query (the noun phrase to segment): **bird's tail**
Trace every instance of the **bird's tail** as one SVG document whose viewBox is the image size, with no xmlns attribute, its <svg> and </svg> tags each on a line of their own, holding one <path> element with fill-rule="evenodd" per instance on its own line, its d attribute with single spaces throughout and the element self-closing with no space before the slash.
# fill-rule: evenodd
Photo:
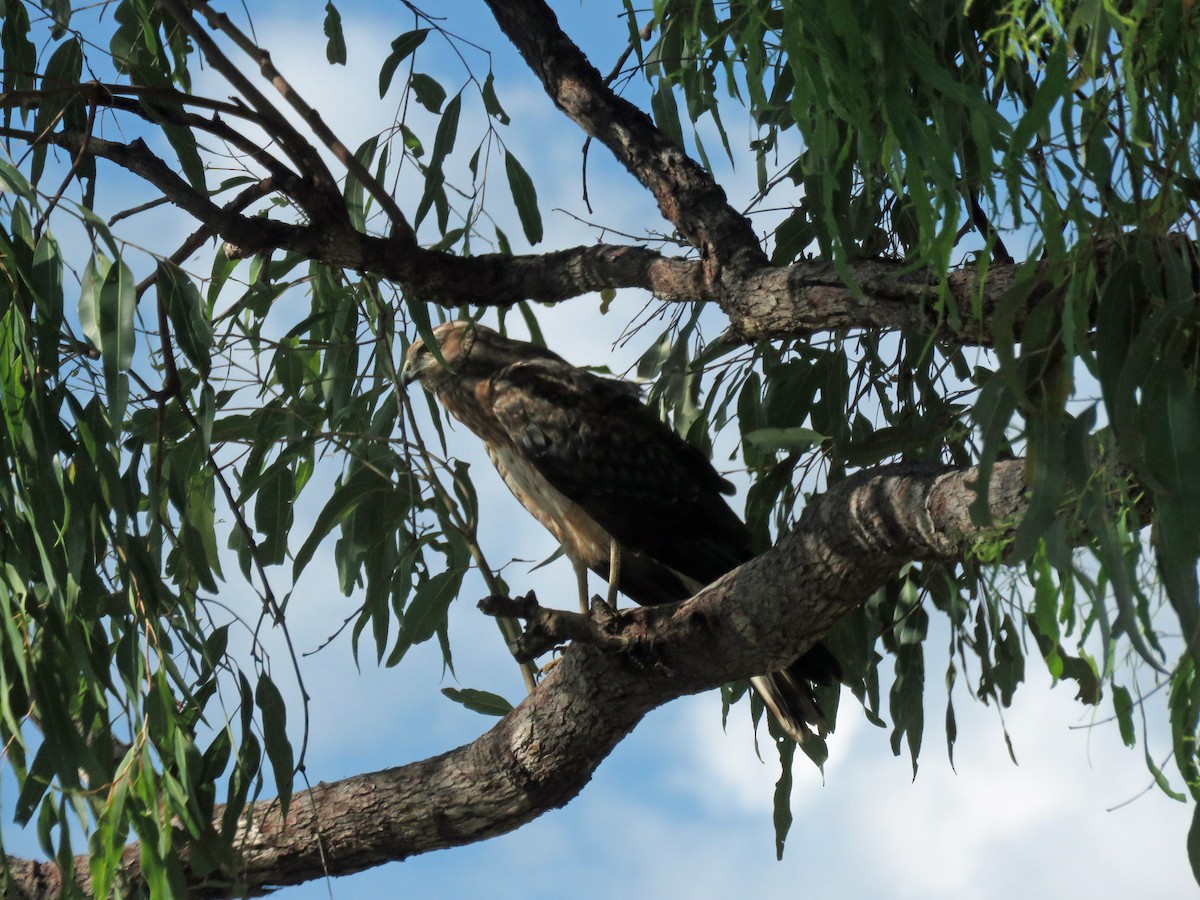
<svg viewBox="0 0 1200 900">
<path fill-rule="evenodd" d="M 832 685 L 840 681 L 842 673 L 837 661 L 823 645 L 819 644 L 784 670 L 750 679 L 752 686 L 758 693 L 770 713 L 789 736 L 801 744 L 814 733 L 822 737 L 829 733 L 830 725 L 814 694 L 813 684 Z"/>
</svg>

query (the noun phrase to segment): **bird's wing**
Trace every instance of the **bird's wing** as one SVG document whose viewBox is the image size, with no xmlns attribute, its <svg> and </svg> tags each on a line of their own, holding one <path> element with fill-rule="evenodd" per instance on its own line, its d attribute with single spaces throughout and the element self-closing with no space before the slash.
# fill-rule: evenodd
<svg viewBox="0 0 1200 900">
<path fill-rule="evenodd" d="M 751 557 L 748 531 L 720 495 L 732 489 L 698 450 L 686 443 L 642 404 L 631 384 L 596 376 L 556 359 L 537 359 L 510 364 L 491 377 L 489 399 L 492 411 L 519 451 L 559 491 L 581 507 L 624 547 L 662 564 L 701 584 L 707 584 Z"/>
</svg>

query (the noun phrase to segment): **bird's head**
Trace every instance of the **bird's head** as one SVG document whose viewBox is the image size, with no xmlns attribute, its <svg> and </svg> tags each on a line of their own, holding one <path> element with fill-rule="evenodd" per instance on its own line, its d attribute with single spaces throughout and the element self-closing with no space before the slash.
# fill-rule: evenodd
<svg viewBox="0 0 1200 900">
<path fill-rule="evenodd" d="M 477 380 L 492 378 L 507 367 L 519 363 L 529 363 L 541 360 L 563 363 L 563 359 L 544 347 L 507 337 L 480 323 L 457 320 L 438 325 L 432 332 L 440 358 L 421 338 L 415 339 L 408 349 L 401 372 L 401 382 L 405 387 L 418 380 L 426 389 L 436 393 L 457 392 Z"/>
<path fill-rule="evenodd" d="M 497 336 L 494 331 L 478 323 L 458 320 L 442 324 L 433 329 L 440 360 L 423 339 L 418 338 L 409 346 L 401 372 L 401 383 L 406 387 L 415 381 L 420 381 L 427 389 L 434 390 L 462 372 L 480 337 Z"/>
</svg>

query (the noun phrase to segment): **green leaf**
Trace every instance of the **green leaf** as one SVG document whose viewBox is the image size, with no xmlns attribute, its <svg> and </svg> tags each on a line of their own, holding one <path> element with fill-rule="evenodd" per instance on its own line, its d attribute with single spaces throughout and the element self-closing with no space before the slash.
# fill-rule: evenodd
<svg viewBox="0 0 1200 900">
<path fill-rule="evenodd" d="M 412 601 L 405 611 L 401 629 L 395 646 L 386 663 L 389 668 L 397 665 L 412 646 L 429 640 L 445 620 L 449 605 L 458 594 L 464 572 L 444 571 L 434 574 L 418 586 Z"/>
<path fill-rule="evenodd" d="M 1053 109 L 1062 101 L 1064 92 L 1070 88 L 1067 60 L 1069 49 L 1066 44 L 1059 44 L 1043 65 L 1043 79 L 1026 111 L 1013 131 L 1012 136 L 1010 153 L 1015 156 L 1023 154 L 1029 142 L 1036 132 L 1045 126 Z"/>
<path fill-rule="evenodd" d="M 465 689 L 443 688 L 442 693 L 447 697 L 471 710 L 482 714 L 496 716 L 504 716 L 514 708 L 504 697 L 489 692 L 473 689 Z"/>
<path fill-rule="evenodd" d="M 453 152 L 456 140 L 461 110 L 461 93 L 456 95 L 446 105 L 436 133 L 430 163 L 431 167 L 436 166 L 440 168 L 445 159 Z"/>
<path fill-rule="evenodd" d="M 1113 685 L 1113 703 L 1116 716 L 1118 720 L 1121 737 L 1126 746 L 1134 746 L 1136 742 L 1132 712 L 1133 706 L 1129 691 L 1121 685 Z"/>
<path fill-rule="evenodd" d="M 135 282 L 132 273 L 122 259 L 109 267 L 98 293 L 95 318 L 99 333 L 99 346 L 105 365 L 106 374 L 127 371 L 132 363 L 135 342 L 134 321 L 136 307 Z"/>
<path fill-rule="evenodd" d="M 205 175 L 205 169 L 198 150 L 194 133 L 191 129 L 172 125 L 160 124 L 162 131 L 178 157 L 182 171 L 191 186 L 200 193 L 207 195 L 208 191 Z M 144 101 L 142 106 L 150 110 L 151 104 Z"/>
<path fill-rule="evenodd" d="M 509 124 L 510 118 L 500 104 L 495 92 L 493 72 L 489 71 L 482 89 L 482 97 L 485 109 L 488 114 L 504 125 Z"/>
<path fill-rule="evenodd" d="M 743 435 L 743 440 L 757 449 L 778 450 L 803 452 L 826 441 L 828 437 L 812 429 L 803 427 L 777 428 L 758 428 Z"/>
<path fill-rule="evenodd" d="M 104 279 L 97 287 L 95 282 L 81 290 L 80 311 L 82 325 L 86 334 L 95 339 L 99 346 L 104 372 L 110 419 L 117 427 L 123 421 L 128 392 L 128 371 L 133 359 L 135 335 L 134 330 L 134 317 L 136 306 L 135 284 L 132 273 L 122 259 L 108 266 Z"/>
<path fill-rule="evenodd" d="M 102 255 L 93 254 L 85 267 L 81 277 L 78 313 L 82 332 L 96 350 L 101 350 L 101 340 L 99 320 L 100 291 L 111 265 L 110 261 Z"/>
<path fill-rule="evenodd" d="M 815 240 L 815 230 L 812 225 L 809 211 L 803 207 L 795 210 L 777 227 L 775 234 L 775 246 L 771 257 L 773 265 L 787 265 L 796 259 Z"/>
<path fill-rule="evenodd" d="M 42 103 L 35 118 L 34 130 L 40 134 L 49 130 L 62 130 L 66 127 L 77 128 L 83 124 L 81 119 L 82 107 L 78 98 L 68 91 L 58 94 L 49 94 Z M 59 45 L 46 65 L 44 85 L 48 87 L 78 84 L 81 75 L 83 58 L 82 48 L 77 40 L 71 40 Z M 34 185 L 39 181 L 44 167 L 48 144 L 43 141 L 34 146 L 29 178 Z M 68 117 L 65 112 L 71 106 L 77 115 Z M 77 120 L 68 122 L 68 118 Z"/>
<path fill-rule="evenodd" d="M 31 286 L 36 293 L 38 338 L 38 364 L 46 373 L 57 372 L 60 361 L 57 337 L 62 327 L 64 310 L 64 295 L 62 283 L 63 265 L 60 249 L 53 235 L 46 230 L 37 243 L 32 261 Z"/>
<path fill-rule="evenodd" d="M 651 98 L 651 108 L 655 123 L 662 132 L 679 148 L 684 149 L 684 142 L 678 107 L 676 101 L 672 84 L 666 80 L 660 80 Z"/>
<path fill-rule="evenodd" d="M 381 67 L 379 77 L 379 94 L 382 99 L 389 88 L 395 72 L 401 62 L 413 53 L 425 40 L 429 32 L 427 28 L 413 30 L 401 35 L 391 43 L 392 51 L 385 59 Z"/>
<path fill-rule="evenodd" d="M 443 168 L 445 160 L 453 150 L 455 144 L 461 109 L 461 94 L 457 94 L 446 106 L 436 132 L 432 151 L 425 173 L 425 189 L 418 205 L 413 224 L 418 224 L 422 221 L 432 205 L 438 203 L 439 228 L 444 232 L 448 210 L 445 198 L 445 179 Z"/>
<path fill-rule="evenodd" d="M 527 239 L 532 244 L 538 244 L 543 238 L 543 225 L 538 207 L 536 191 L 531 178 L 519 161 L 510 151 L 505 153 L 505 165 L 511 192 Z"/>
<path fill-rule="evenodd" d="M 367 206 L 364 196 L 365 191 L 362 182 L 352 174 L 347 174 L 344 190 L 348 212 L 353 226 L 356 230 L 363 231 L 366 226 L 366 212 Z M 355 157 L 365 168 L 369 168 L 377 149 L 379 136 L 375 135 L 367 139 L 355 152 Z"/>
<path fill-rule="evenodd" d="M 28 824 L 49 787 L 54 774 L 53 755 L 49 746 L 44 742 L 36 754 L 31 768 L 25 776 L 18 795 L 14 815 L 15 821 L 22 826 Z"/>
<path fill-rule="evenodd" d="M 325 7 L 324 32 L 327 38 L 326 54 L 328 62 L 332 64 L 345 65 L 347 60 L 347 49 L 345 41 L 340 13 L 332 3 L 328 2 Z"/>
<path fill-rule="evenodd" d="M 925 680 L 923 644 L 928 628 L 929 614 L 922 608 L 917 586 L 911 578 L 905 578 L 896 594 L 896 603 L 893 612 L 893 638 L 895 642 L 895 678 L 889 696 L 889 706 L 894 727 L 890 736 L 892 751 L 897 757 L 901 751 L 901 742 L 906 736 L 915 780 L 923 734 L 924 718 L 923 704 Z"/>
<path fill-rule="evenodd" d="M 271 764 L 278 792 L 282 815 L 286 816 L 291 797 L 294 768 L 293 751 L 286 732 L 286 707 L 278 689 L 268 675 L 264 674 L 259 678 L 254 701 L 262 713 L 262 727 L 266 752 Z"/>
<path fill-rule="evenodd" d="M 399 123 L 400 132 L 403 138 L 405 150 L 413 156 L 418 159 L 424 155 L 424 146 L 418 137 L 408 126 L 403 123 Z"/>
<path fill-rule="evenodd" d="M 41 0 L 41 5 L 50 15 L 53 21 L 50 33 L 51 39 L 58 40 L 66 33 L 70 23 L 72 15 L 71 0 Z"/>
<path fill-rule="evenodd" d="M 786 839 L 793 821 L 793 816 L 790 806 L 793 778 L 792 766 L 796 745 L 791 739 L 774 740 L 780 758 L 781 774 L 775 786 L 773 808 L 773 819 L 777 860 L 782 860 Z"/>
<path fill-rule="evenodd" d="M 436 80 L 429 76 L 421 73 L 414 73 L 410 79 L 409 84 L 415 95 L 418 102 L 432 113 L 437 114 L 441 112 L 442 105 L 447 95 L 445 90 Z"/>
<path fill-rule="evenodd" d="M 1187 798 L 1185 794 L 1175 790 L 1171 786 L 1169 781 L 1161 769 L 1154 761 L 1147 748 L 1144 754 L 1144 759 L 1147 767 L 1151 773 L 1156 785 L 1168 796 L 1180 802 L 1185 802 Z"/>
<path fill-rule="evenodd" d="M 372 492 L 392 489 L 391 483 L 371 468 L 359 467 L 343 482 L 336 487 L 319 514 L 310 535 L 295 555 L 293 566 L 293 579 L 297 579 L 311 559 L 319 544 L 328 536 L 335 524 L 343 520 L 353 508 Z"/>
<path fill-rule="evenodd" d="M 0 192 L 12 192 L 28 202 L 32 202 L 34 197 L 33 189 L 22 172 L 14 166 L 4 160 L 0 159 Z"/>
<path fill-rule="evenodd" d="M 6 3 L 7 8 L 0 31 L 0 42 L 3 48 L 3 79 L 4 91 L 17 90 L 30 90 L 35 87 L 34 76 L 37 71 L 37 48 L 29 38 L 30 22 L 28 13 L 24 3 Z"/>
<path fill-rule="evenodd" d="M 210 351 L 213 345 L 213 332 L 199 291 L 188 275 L 168 260 L 159 260 L 156 281 L 161 300 L 165 305 L 174 332 L 174 336 L 180 348 L 204 378 L 208 377 L 211 367 Z"/>
<path fill-rule="evenodd" d="M 256 494 L 254 510 L 255 526 L 263 537 L 258 544 L 264 564 L 281 564 L 285 559 L 290 531 L 293 523 L 293 511 L 297 490 L 296 478 L 293 469 L 294 459 L 281 458 L 264 473 Z"/>
</svg>

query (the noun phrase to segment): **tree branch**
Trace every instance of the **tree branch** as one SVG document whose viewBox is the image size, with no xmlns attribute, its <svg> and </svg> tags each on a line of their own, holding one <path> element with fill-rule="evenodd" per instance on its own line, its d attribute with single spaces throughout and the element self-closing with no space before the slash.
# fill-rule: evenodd
<svg viewBox="0 0 1200 900">
<path fill-rule="evenodd" d="M 335 223 L 344 228 L 349 228 L 349 218 L 336 181 L 318 152 L 228 58 L 199 24 L 180 0 L 162 0 L 162 4 L 182 29 L 200 49 L 206 61 L 225 77 L 258 113 L 262 127 L 278 142 L 313 188 L 309 199 L 312 218 L 331 226 Z"/>
<path fill-rule="evenodd" d="M 714 281 L 704 261 L 670 257 L 642 247 L 598 244 L 540 254 L 459 256 L 366 234 L 315 217 L 309 225 L 296 225 L 261 216 L 248 216 L 223 208 L 196 190 L 139 139 L 127 145 L 69 131 L 46 135 L 44 140 L 75 154 L 86 152 L 122 166 L 160 190 L 167 199 L 247 254 L 283 248 L 333 266 L 373 273 L 400 284 L 415 297 L 445 306 L 508 306 L 523 300 L 554 303 L 604 289 L 642 288 L 666 302 L 714 302 L 730 317 L 727 339 L 745 343 L 796 337 L 843 329 L 915 329 L 954 344 L 991 345 L 999 308 L 1005 307 L 1005 325 L 1018 340 L 1028 313 L 1046 299 L 1057 279 L 1046 263 L 990 265 L 982 285 L 975 266 L 955 270 L 940 284 L 925 270 L 911 270 L 901 261 L 861 260 L 846 263 L 851 283 L 830 263 L 805 260 L 783 267 L 724 269 Z M 1200 244 L 1178 236 L 1170 246 L 1194 260 L 1200 257 Z M 28 131 L 0 127 L 0 135 L 32 141 L 38 136 Z M 190 127 L 214 126 L 208 119 L 178 110 Z M 283 181 L 298 182 L 295 174 L 276 163 Z M 1100 254 L 1100 275 L 1106 262 Z"/>
<path fill-rule="evenodd" d="M 647 115 L 631 103 L 615 94 L 587 58 L 562 30 L 553 12 L 542 0 L 486 0 L 498 24 L 540 80 L 553 102 L 588 134 L 603 143 L 639 182 L 652 192 L 664 217 L 701 253 L 706 262 L 721 264 L 705 273 L 713 277 L 721 267 L 750 268 L 767 265 L 767 259 L 748 220 L 729 205 L 724 191 L 707 172 L 661 132 Z"/>
<path fill-rule="evenodd" d="M 230 37 L 240 49 L 257 63 L 264 77 L 268 79 L 323 143 L 337 158 L 347 170 L 381 206 L 392 224 L 393 238 L 405 245 L 416 245 L 416 234 L 390 194 L 371 173 L 336 136 L 326 124 L 317 111 L 310 106 L 275 68 L 268 52 L 255 44 L 235 26 L 226 14 L 216 12 L 203 0 L 193 0 L 193 4 L 203 14 L 210 25 Z"/>
<path fill-rule="evenodd" d="M 236 845 L 240 868 L 229 876 L 232 887 L 198 886 L 196 896 L 229 896 L 237 892 L 343 874 L 422 853 L 467 844 L 508 832 L 579 794 L 598 765 L 648 711 L 675 698 L 784 666 L 813 644 L 842 615 L 862 602 L 910 560 L 961 560 L 980 537 L 995 537 L 1001 526 L 980 528 L 967 515 L 979 470 L 903 464 L 855 474 L 810 502 L 795 530 L 770 551 L 730 573 L 682 604 L 624 610 L 617 614 L 624 651 L 576 643 L 531 696 L 474 742 L 430 759 L 313 788 L 295 795 L 284 821 L 274 800 L 248 807 Z M 994 520 L 1014 529 L 1026 507 L 1023 461 L 997 462 L 989 480 L 989 503 Z M 54 864 L 10 859 L 11 897 L 49 898 L 62 896 L 61 874 Z M 135 883 L 139 877 L 137 845 L 125 851 L 125 875 Z M 86 891 L 87 859 L 75 860 L 75 884 Z"/>
<path fill-rule="evenodd" d="M 87 82 L 40 90 L 0 92 L 0 108 L 37 109 L 47 97 L 65 94 L 76 95 L 91 106 L 105 107 L 135 115 L 149 122 L 161 121 L 210 134 L 238 150 L 265 170 L 279 188 L 307 211 L 310 207 L 312 188 L 266 150 L 220 119 L 219 113 L 232 114 L 265 128 L 265 123 L 256 113 L 243 107 L 199 97 L 168 89 L 133 88 L 96 82 Z M 62 138 L 72 139 L 69 133 L 40 135 L 40 141 L 66 146 Z M 210 119 L 188 110 L 188 106 L 212 109 L 216 114 Z M 89 153 L 86 138 L 80 153 Z M 12 131 L 14 137 L 21 133 Z"/>
<path fill-rule="evenodd" d="M 977 270 L 968 267 L 951 273 L 941 288 L 923 271 L 910 271 L 898 261 L 868 260 L 849 263 L 853 287 L 827 262 L 802 261 L 789 266 L 723 272 L 720 286 L 707 279 L 703 262 L 664 256 L 642 247 L 600 244 L 529 255 L 485 254 L 468 258 L 415 246 L 399 247 L 395 240 L 314 224 L 301 226 L 259 216 L 244 216 L 218 205 L 194 189 L 140 140 L 127 145 L 65 131 L 45 138 L 75 154 L 83 150 L 117 163 L 158 188 L 169 200 L 247 254 L 274 249 L 292 250 L 327 264 L 379 275 L 401 284 L 415 296 L 451 308 L 463 305 L 509 306 L 523 300 L 558 302 L 608 288 L 643 288 L 666 302 L 716 301 L 730 317 L 729 340 L 749 343 L 848 328 L 913 329 L 932 331 L 951 343 L 990 345 L 993 338 L 992 313 L 1013 288 L 1023 265 L 991 265 L 984 285 L 979 285 Z M 1047 295 L 1049 280 L 1037 277 L 1009 313 L 1014 336 L 1019 337 L 1026 314 Z M 0 127 L 0 136 L 33 137 L 30 132 Z M 936 302 L 940 295 L 948 300 L 942 310 Z"/>
</svg>

